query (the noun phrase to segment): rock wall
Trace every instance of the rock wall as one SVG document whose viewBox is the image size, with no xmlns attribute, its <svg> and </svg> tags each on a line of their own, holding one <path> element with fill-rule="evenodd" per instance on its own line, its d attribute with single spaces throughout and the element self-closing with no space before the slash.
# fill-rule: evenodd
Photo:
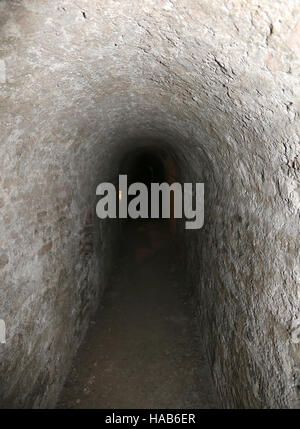
<svg viewBox="0 0 300 429">
<path fill-rule="evenodd" d="M 200 325 L 214 376 L 224 407 L 299 407 L 300 378 L 299 249 L 299 108 L 300 8 L 298 0 L 214 0 L 163 0 L 159 1 L 65 0 L 1 0 L 0 5 L 0 185 L 0 285 L 0 316 L 7 325 L 7 344 L 0 344 L 1 405 L 26 408 L 53 407 L 68 369 L 107 281 L 114 238 L 111 224 L 94 220 L 95 190 L 98 183 L 115 179 L 114 161 L 135 145 L 148 139 L 163 143 L 178 158 L 184 181 L 205 181 L 205 229 L 184 232 L 189 279 L 197 290 Z"/>
</svg>

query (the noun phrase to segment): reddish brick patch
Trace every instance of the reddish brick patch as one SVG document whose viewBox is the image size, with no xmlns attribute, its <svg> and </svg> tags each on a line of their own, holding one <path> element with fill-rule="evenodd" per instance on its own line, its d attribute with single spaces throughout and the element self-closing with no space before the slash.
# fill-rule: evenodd
<svg viewBox="0 0 300 429">
<path fill-rule="evenodd" d="M 46 244 L 39 250 L 38 255 L 41 256 L 45 255 L 45 254 L 51 250 L 52 246 L 52 241 L 50 241 L 50 242 Z"/>
<path fill-rule="evenodd" d="M 87 213 L 86 220 L 85 224 L 88 225 L 93 224 L 93 210 L 91 209 L 89 209 Z"/>
<path fill-rule="evenodd" d="M 139 248 L 137 249 L 136 250 L 136 255 L 135 253 L 136 261 L 139 262 L 144 261 L 146 259 L 150 256 L 151 256 L 153 252 L 152 249 L 146 248 Z"/>
</svg>

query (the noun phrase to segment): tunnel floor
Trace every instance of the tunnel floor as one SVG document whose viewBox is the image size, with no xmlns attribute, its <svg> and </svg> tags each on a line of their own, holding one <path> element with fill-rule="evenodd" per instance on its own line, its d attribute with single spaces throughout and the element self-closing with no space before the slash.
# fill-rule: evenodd
<svg viewBox="0 0 300 429">
<path fill-rule="evenodd" d="M 201 349 L 201 336 L 197 331 L 192 302 L 192 295 L 182 280 L 180 260 L 176 259 L 175 246 L 165 224 L 160 221 L 144 223 L 133 221 L 125 227 L 120 257 L 115 267 L 111 282 L 105 293 L 99 309 L 92 322 L 86 337 L 80 348 L 57 404 L 57 408 L 145 408 L 172 408 L 176 409 L 199 408 L 218 408 L 218 403 L 207 362 Z"/>
</svg>

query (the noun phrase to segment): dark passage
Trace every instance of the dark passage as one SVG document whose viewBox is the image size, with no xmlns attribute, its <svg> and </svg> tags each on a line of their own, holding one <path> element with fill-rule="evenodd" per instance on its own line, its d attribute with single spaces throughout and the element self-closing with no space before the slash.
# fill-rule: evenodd
<svg viewBox="0 0 300 429">
<path fill-rule="evenodd" d="M 81 347 L 58 403 L 58 408 L 212 408 L 217 406 L 209 369 L 201 349 L 201 339 L 198 335 L 193 314 L 192 298 L 180 275 L 180 261 L 176 260 L 175 247 L 172 242 L 167 222 L 158 221 L 152 222 L 130 222 L 125 226 L 123 249 L 119 262 L 115 266 L 114 278 L 111 285 L 107 290 L 99 310 L 84 342 Z"/>
<path fill-rule="evenodd" d="M 57 406 L 63 408 L 211 408 L 217 406 L 209 369 L 205 359 L 195 321 L 192 292 L 184 281 L 179 253 L 177 253 L 178 241 L 173 219 L 147 219 L 131 220 L 127 219 L 120 226 L 119 244 L 120 248 L 119 257 L 114 266 L 114 273 L 98 312 L 85 340 L 80 349 Z M 150 150 L 135 152 L 133 156 L 124 159 L 120 167 L 121 174 L 128 174 L 128 183 L 141 182 L 147 185 L 149 190 L 152 182 L 174 182 L 174 164 L 165 154 L 159 156 Z"/>
</svg>

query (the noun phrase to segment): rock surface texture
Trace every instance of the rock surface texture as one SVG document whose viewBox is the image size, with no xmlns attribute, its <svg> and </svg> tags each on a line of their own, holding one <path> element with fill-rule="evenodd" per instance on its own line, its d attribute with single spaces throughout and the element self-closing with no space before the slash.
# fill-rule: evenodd
<svg viewBox="0 0 300 429">
<path fill-rule="evenodd" d="M 171 152 L 178 162 L 182 181 L 205 182 L 205 227 L 197 231 L 182 231 L 188 278 L 198 292 L 199 321 L 215 383 L 224 407 L 255 408 L 298 408 L 300 403 L 299 195 L 300 146 L 299 142 L 300 74 L 300 4 L 298 0 L 146 0 L 142 1 L 82 0 L 1 0 L 0 5 L 0 214 L 0 318 L 6 321 L 7 343 L 0 345 L 0 406 L 37 408 L 54 406 L 72 361 L 107 282 L 115 234 L 109 223 L 95 220 L 95 190 L 100 181 L 115 181 L 117 161 L 130 149 L 146 140 Z"/>
</svg>

